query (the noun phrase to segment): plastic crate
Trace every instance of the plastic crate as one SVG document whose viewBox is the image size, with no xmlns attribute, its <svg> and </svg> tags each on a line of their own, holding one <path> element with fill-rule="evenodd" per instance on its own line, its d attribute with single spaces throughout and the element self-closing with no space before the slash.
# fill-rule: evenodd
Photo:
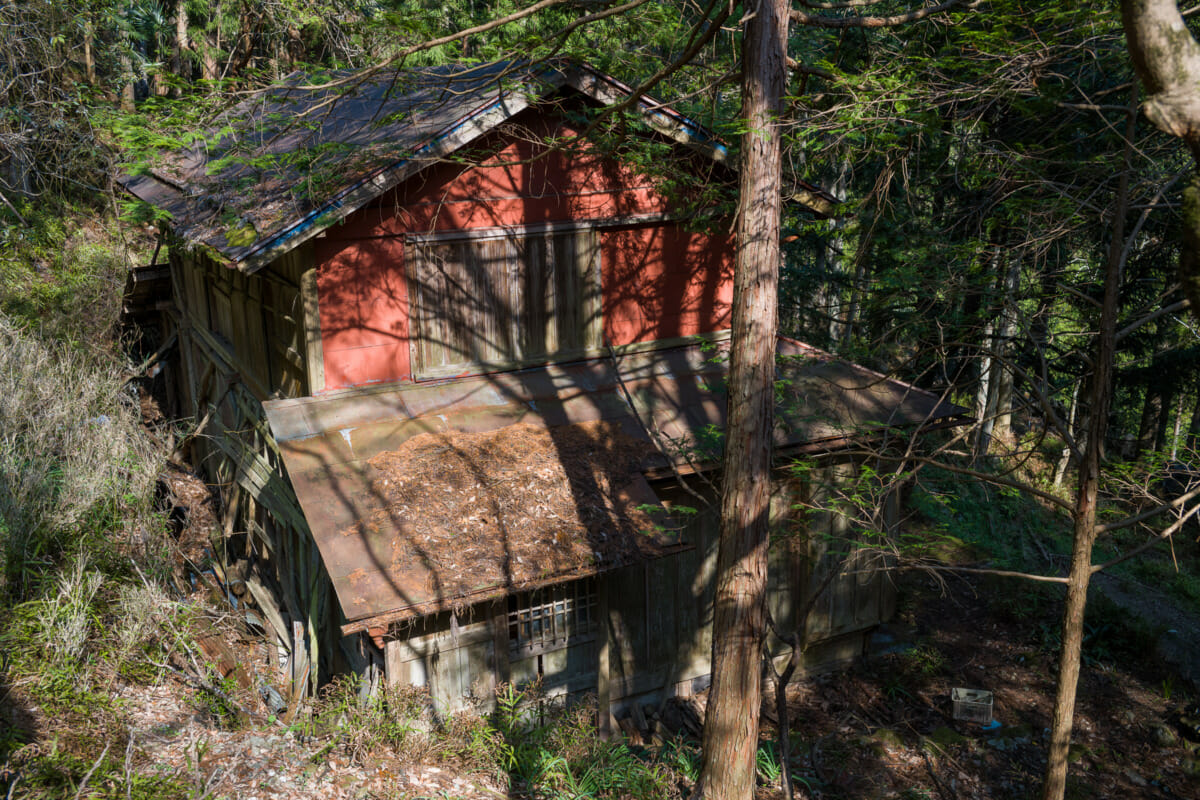
<svg viewBox="0 0 1200 800">
<path fill-rule="evenodd" d="M 993 692 L 984 690 L 961 688 L 953 688 L 951 696 L 953 707 L 953 718 L 957 720 L 978 723 L 982 725 L 987 725 L 992 721 L 993 713 Z"/>
</svg>

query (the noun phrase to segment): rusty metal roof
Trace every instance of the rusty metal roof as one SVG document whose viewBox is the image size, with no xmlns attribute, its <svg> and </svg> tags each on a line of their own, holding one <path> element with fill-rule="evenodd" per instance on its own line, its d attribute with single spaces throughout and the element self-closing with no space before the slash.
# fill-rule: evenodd
<svg viewBox="0 0 1200 800">
<path fill-rule="evenodd" d="M 297 73 L 235 105 L 188 148 L 164 154 L 155 161 L 118 178 L 126 189 L 143 201 L 170 214 L 173 232 L 189 245 L 207 248 L 239 269 L 253 271 L 319 233 L 413 175 L 468 144 L 530 106 L 566 88 L 604 105 L 624 100 L 632 91 L 629 87 L 584 65 L 564 61 L 537 65 L 509 62 L 417 68 L 389 68 L 361 74 L 337 72 L 314 76 Z M 636 107 L 652 129 L 723 161 L 726 148 L 705 129 L 666 106 L 643 95 Z M 837 200 L 817 187 L 802 183 L 797 198 L 822 214 Z"/>
<path fill-rule="evenodd" d="M 451 596 L 440 596 L 439 558 L 397 559 L 397 548 L 405 543 L 405 519 L 394 513 L 382 515 L 370 459 L 421 433 L 491 431 L 519 423 L 549 428 L 605 420 L 630 436 L 654 443 L 654 454 L 643 464 L 649 477 L 670 475 L 671 469 L 691 469 L 714 465 L 721 452 L 719 432 L 725 424 L 726 343 L 714 346 L 691 345 L 568 364 L 452 380 L 335 392 L 324 396 L 272 401 L 263 404 L 274 436 L 347 620 L 346 631 L 501 596 L 522 587 L 493 583 Z M 776 415 L 776 444 L 782 448 L 833 448 L 881 427 L 904 428 L 956 421 L 966 410 L 909 385 L 834 358 L 798 342 L 780 338 L 780 399 Z M 643 480 L 627 489 L 629 503 L 655 502 L 650 485 Z M 622 565 L 599 559 L 589 571 L 543 576 L 547 583 Z M 667 538 L 657 544 L 661 553 L 684 544 Z M 367 518 L 377 520 L 373 526 L 358 525 Z"/>
<path fill-rule="evenodd" d="M 123 183 L 134 195 L 171 215 L 174 233 L 190 244 L 208 246 L 233 263 L 253 262 L 257 254 L 289 249 L 312 233 L 396 184 L 389 172 L 411 174 L 446 154 L 437 144 L 459 130 L 476 135 L 527 106 L 526 88 L 542 93 L 561 83 L 563 77 L 545 69 L 539 73 L 506 62 L 468 67 L 450 66 L 377 72 L 357 81 L 347 71 L 312 76 L 296 73 L 230 108 L 201 138 L 187 149 L 166 154 L 144 173 L 123 177 Z"/>
</svg>

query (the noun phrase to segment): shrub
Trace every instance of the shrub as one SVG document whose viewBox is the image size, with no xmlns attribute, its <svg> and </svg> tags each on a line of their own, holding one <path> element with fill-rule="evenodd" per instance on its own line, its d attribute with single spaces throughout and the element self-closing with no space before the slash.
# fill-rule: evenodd
<svg viewBox="0 0 1200 800">
<path fill-rule="evenodd" d="M 526 791 L 538 797 L 555 798 L 666 798 L 673 795 L 675 777 L 669 763 L 641 757 L 621 740 L 603 740 L 595 723 L 597 712 L 595 698 L 564 705 L 561 698 L 544 698 L 537 686 L 522 690 L 506 684 L 497 691 L 497 709 L 491 722 L 509 746 L 506 750 L 508 771 L 517 791 Z"/>
<path fill-rule="evenodd" d="M 47 576 L 83 548 L 104 543 L 130 542 L 144 537 L 153 524 L 153 489 L 161 458 L 152 452 L 141 433 L 133 397 L 125 393 L 122 379 L 114 365 L 76 350 L 51 346 L 0 316 L 0 594 L 15 602 L 33 597 L 42 576 Z M 105 556 L 103 552 L 89 554 L 94 564 Z"/>
</svg>

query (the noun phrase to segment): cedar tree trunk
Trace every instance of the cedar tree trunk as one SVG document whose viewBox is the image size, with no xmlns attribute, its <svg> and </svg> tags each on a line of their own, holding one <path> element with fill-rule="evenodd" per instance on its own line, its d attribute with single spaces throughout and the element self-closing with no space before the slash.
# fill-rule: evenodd
<svg viewBox="0 0 1200 800">
<path fill-rule="evenodd" d="M 1091 404 L 1087 433 L 1078 474 L 1078 487 L 1073 515 L 1073 546 L 1062 626 L 1062 646 L 1046 773 L 1041 800 L 1063 800 L 1066 788 L 1069 749 L 1073 726 L 1073 716 L 1080 670 L 1087 593 L 1092 571 L 1092 551 L 1096 536 L 1096 517 L 1101 458 L 1111 399 L 1112 372 L 1116 339 L 1117 305 L 1124 240 L 1124 220 L 1128 207 L 1130 161 L 1136 118 L 1136 95 L 1128 113 L 1123 164 L 1118 186 L 1111 237 L 1106 262 L 1104 291 L 1091 386 Z"/>
<path fill-rule="evenodd" d="M 1183 194 L 1183 242 L 1180 259 L 1180 278 L 1184 294 L 1190 302 L 1193 315 L 1200 319 L 1200 46 L 1188 30 L 1174 0 L 1121 0 L 1122 19 L 1133 64 L 1146 90 L 1146 99 L 1143 110 L 1152 123 L 1161 130 L 1184 140 L 1198 166 Z"/>
<path fill-rule="evenodd" d="M 743 135 L 735 275 L 721 523 L 713 627 L 712 680 L 703 733 L 703 767 L 696 794 L 712 800 L 750 800 L 754 793 L 762 684 L 762 657 L 766 626 L 767 556 L 773 422 L 782 157 L 778 124 L 786 78 L 787 4 L 781 0 L 757 0 L 749 10 L 743 46 L 743 110 L 747 132 Z"/>
</svg>

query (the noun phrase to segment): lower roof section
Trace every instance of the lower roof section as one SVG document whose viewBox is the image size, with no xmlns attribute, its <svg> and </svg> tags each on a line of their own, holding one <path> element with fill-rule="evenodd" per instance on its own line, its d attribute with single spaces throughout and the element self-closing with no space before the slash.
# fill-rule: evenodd
<svg viewBox="0 0 1200 800">
<path fill-rule="evenodd" d="M 356 390 L 264 403 L 269 423 L 351 632 L 503 596 L 518 591 L 615 568 L 687 547 L 670 519 L 647 510 L 657 502 L 647 479 L 711 466 L 719 460 L 725 413 L 728 342 L 719 341 L 657 349 L 580 362 L 452 380 Z M 953 421 L 966 411 L 909 385 L 847 363 L 795 341 L 780 338 L 775 441 L 780 448 L 832 448 L 880 428 L 910 428 Z"/>
</svg>

